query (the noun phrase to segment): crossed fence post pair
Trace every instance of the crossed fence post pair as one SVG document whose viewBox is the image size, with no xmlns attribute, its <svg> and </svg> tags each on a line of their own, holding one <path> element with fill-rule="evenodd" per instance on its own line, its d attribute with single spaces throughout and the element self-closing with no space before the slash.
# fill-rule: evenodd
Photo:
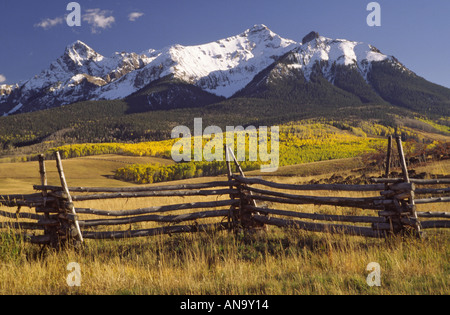
<svg viewBox="0 0 450 315">
<path fill-rule="evenodd" d="M 402 143 L 401 136 L 396 136 L 397 149 L 399 154 L 400 162 L 402 169 L 403 178 L 404 182 L 411 185 L 409 190 L 406 195 L 408 199 L 408 203 L 403 203 L 403 206 L 398 200 L 402 198 L 393 197 L 394 204 L 392 210 L 397 213 L 390 217 L 389 218 L 391 225 L 393 224 L 393 221 L 401 226 L 401 229 L 403 229 L 402 218 L 403 214 L 406 213 L 413 218 L 412 226 L 414 227 L 416 231 L 418 236 L 421 237 L 421 226 L 418 217 L 414 200 L 415 196 L 415 188 L 414 184 L 410 180 L 406 161 Z M 388 136 L 388 145 L 386 162 L 385 177 L 386 179 L 389 178 L 391 161 L 392 156 L 393 138 L 392 136 Z M 386 190 L 389 190 L 388 184 L 386 184 Z"/>
<path fill-rule="evenodd" d="M 73 232 L 75 232 L 79 243 L 83 245 L 84 239 L 79 224 L 78 219 L 73 202 L 65 176 L 62 164 L 61 157 L 59 152 L 55 152 L 56 163 L 61 184 L 63 191 L 60 198 L 53 207 L 58 209 L 58 213 L 57 217 L 60 222 L 60 226 L 58 228 L 52 227 L 46 227 L 45 232 L 46 234 L 50 235 L 52 246 L 58 247 L 62 238 L 66 240 L 72 237 Z M 45 188 L 47 185 L 47 176 L 44 158 L 44 156 L 40 154 L 39 159 L 40 172 L 41 180 L 41 184 L 44 188 L 42 192 L 44 203 L 43 211 L 46 219 L 50 219 L 50 215 L 46 208 L 47 206 L 47 192 Z"/>
<path fill-rule="evenodd" d="M 229 219 L 230 226 L 234 228 L 238 225 L 246 229 L 251 228 L 251 229 L 264 227 L 264 224 L 258 222 L 252 219 L 252 212 L 247 210 L 247 206 L 252 206 L 256 208 L 257 206 L 256 200 L 250 197 L 254 194 L 250 190 L 247 194 L 245 191 L 245 188 L 242 183 L 238 183 L 237 187 L 239 191 L 239 196 L 240 202 L 238 211 L 235 206 L 231 206 L 230 210 Z M 241 177 L 246 178 L 242 168 L 239 163 L 230 146 L 224 145 L 224 147 L 226 154 L 226 161 L 229 181 L 231 181 L 235 178 L 232 171 L 231 165 L 231 161 L 233 161 L 237 168 Z M 237 197 L 234 195 L 229 195 L 233 200 Z"/>
</svg>

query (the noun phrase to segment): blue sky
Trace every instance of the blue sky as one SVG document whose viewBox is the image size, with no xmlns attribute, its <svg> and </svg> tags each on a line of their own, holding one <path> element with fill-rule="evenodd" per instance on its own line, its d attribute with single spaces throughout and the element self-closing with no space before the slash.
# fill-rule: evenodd
<svg viewBox="0 0 450 315">
<path fill-rule="evenodd" d="M 327 37 L 348 39 L 372 44 L 386 54 L 395 56 L 410 69 L 430 81 L 450 87 L 450 0 L 377 0 L 381 7 L 381 27 L 369 27 L 366 22 L 368 0 L 311 1 L 293 0 L 141 0 L 128 1 L 112 0 L 79 0 L 83 17 L 81 27 L 69 27 L 65 22 L 66 7 L 70 0 L 26 1 L 22 0 L 0 0 L 0 84 L 11 84 L 28 79 L 45 68 L 63 53 L 66 46 L 80 39 L 105 56 L 111 56 L 115 51 L 141 52 L 150 48 L 159 49 L 172 44 L 193 45 L 209 42 L 241 33 L 255 24 L 264 24 L 280 36 L 299 41 L 312 29 Z"/>
</svg>

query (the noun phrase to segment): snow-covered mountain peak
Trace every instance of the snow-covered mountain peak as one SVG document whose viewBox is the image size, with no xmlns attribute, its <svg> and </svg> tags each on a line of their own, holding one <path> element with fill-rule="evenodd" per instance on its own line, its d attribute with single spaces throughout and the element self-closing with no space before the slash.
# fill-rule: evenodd
<svg viewBox="0 0 450 315">
<path fill-rule="evenodd" d="M 80 40 L 76 40 L 76 41 L 66 46 L 66 51 L 70 50 L 89 51 L 95 51 L 91 47 L 82 41 Z"/>
<path fill-rule="evenodd" d="M 260 34 L 263 33 L 263 34 L 272 33 L 274 34 L 266 25 L 262 24 L 255 24 L 254 26 L 246 30 L 243 34 L 247 36 L 250 35 Z"/>
<path fill-rule="evenodd" d="M 344 66 L 352 68 L 358 71 L 367 81 L 367 73 L 370 71 L 372 62 L 378 62 L 393 58 L 382 53 L 377 49 L 370 45 L 361 42 L 351 41 L 343 39 L 333 39 L 321 36 L 316 32 L 311 32 L 304 38 L 300 47 L 294 49 L 290 57 L 290 61 L 288 67 L 292 69 L 301 69 L 308 81 L 312 73 L 318 69 L 322 72 L 323 76 L 333 82 L 334 76 L 334 72 L 337 66 Z"/>
<path fill-rule="evenodd" d="M 72 44 L 66 47 L 64 55 L 72 60 L 76 65 L 81 66 L 87 61 L 91 60 L 97 62 L 101 61 L 104 57 L 98 53 L 93 49 L 83 42 L 78 40 Z"/>
<path fill-rule="evenodd" d="M 311 38 L 302 44 L 303 45 L 296 50 L 305 56 L 310 56 L 314 61 L 314 57 L 319 57 L 325 61 L 334 62 L 338 64 L 343 64 L 347 66 L 362 62 L 365 60 L 370 62 L 373 61 L 382 61 L 390 58 L 374 47 L 365 43 L 343 39 L 333 39 L 318 35 L 317 33 L 313 32 L 304 38 L 304 42 L 307 37 Z M 314 38 L 309 37 L 314 33 L 315 33 Z"/>
<path fill-rule="evenodd" d="M 290 45 L 298 45 L 298 43 L 292 40 L 287 39 L 283 38 L 271 30 L 264 24 L 255 24 L 252 28 L 248 29 L 237 37 L 242 37 L 247 38 L 248 41 L 255 43 L 259 43 L 266 42 L 269 46 L 273 47 L 274 45 L 286 47 Z"/>
</svg>

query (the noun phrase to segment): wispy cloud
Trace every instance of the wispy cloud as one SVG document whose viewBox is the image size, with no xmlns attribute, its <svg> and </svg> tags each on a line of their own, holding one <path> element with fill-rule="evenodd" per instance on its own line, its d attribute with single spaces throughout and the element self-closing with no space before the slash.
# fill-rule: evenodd
<svg viewBox="0 0 450 315">
<path fill-rule="evenodd" d="M 82 17 L 82 21 L 87 22 L 91 27 L 91 32 L 95 34 L 95 33 L 99 33 L 104 29 L 112 27 L 115 22 L 115 18 L 110 10 L 104 10 L 97 8 L 93 9 L 86 9 Z M 46 18 L 35 24 L 34 26 L 46 30 L 50 29 L 64 23 L 67 15 L 59 17 L 51 18 Z M 143 13 L 133 12 L 128 17 L 130 21 L 134 21 L 143 15 Z"/>
<path fill-rule="evenodd" d="M 112 15 L 112 11 L 106 10 L 102 10 L 98 8 L 94 9 L 87 9 L 85 14 L 82 16 L 82 20 L 86 22 L 90 25 L 91 25 L 91 30 L 93 34 L 98 33 L 103 29 L 110 28 L 115 21 L 115 17 L 113 16 Z"/>
<path fill-rule="evenodd" d="M 129 21 L 133 22 L 135 21 L 144 15 L 144 13 L 140 12 L 133 12 L 128 15 L 128 17 Z"/>
<path fill-rule="evenodd" d="M 57 17 L 55 18 L 48 18 L 44 19 L 40 22 L 34 25 L 34 27 L 39 27 L 44 29 L 47 30 L 56 26 L 63 23 L 63 18 L 61 17 Z"/>
<path fill-rule="evenodd" d="M 2 74 L 0 74 L 0 83 L 2 83 L 6 81 L 6 77 Z"/>
</svg>

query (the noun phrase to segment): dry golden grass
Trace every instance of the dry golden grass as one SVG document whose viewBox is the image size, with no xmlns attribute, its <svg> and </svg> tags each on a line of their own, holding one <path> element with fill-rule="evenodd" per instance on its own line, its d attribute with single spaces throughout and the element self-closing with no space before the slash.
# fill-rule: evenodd
<svg viewBox="0 0 450 315">
<path fill-rule="evenodd" d="M 437 233 L 427 240 L 410 239 L 406 240 L 394 239 L 389 242 L 337 235 L 315 234 L 270 228 L 266 235 L 248 237 L 226 233 L 164 236 L 145 239 L 110 242 L 102 241 L 89 241 L 80 253 L 69 249 L 58 253 L 48 252 L 39 256 L 35 248 L 24 248 L 14 256 L 3 257 L 0 269 L 0 294 L 197 294 L 260 294 L 264 295 L 281 294 L 449 294 L 449 235 Z M 381 267 L 382 287 L 369 287 L 366 283 L 366 266 L 371 262 L 378 262 Z M 65 268 L 72 261 L 81 265 L 82 279 L 81 287 L 69 288 L 65 282 L 69 273 Z"/>
</svg>

